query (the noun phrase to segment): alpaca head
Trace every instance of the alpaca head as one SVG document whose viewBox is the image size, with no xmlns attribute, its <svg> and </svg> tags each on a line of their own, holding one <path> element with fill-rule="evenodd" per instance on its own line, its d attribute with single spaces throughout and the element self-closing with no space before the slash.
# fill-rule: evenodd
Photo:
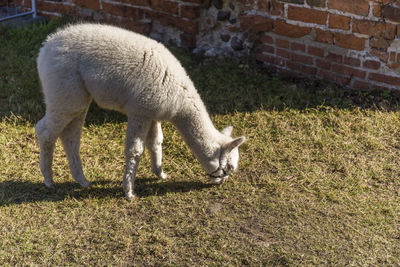
<svg viewBox="0 0 400 267">
<path fill-rule="evenodd" d="M 235 171 L 238 169 L 239 153 L 238 149 L 240 145 L 244 143 L 246 139 L 244 136 L 236 138 L 231 138 L 231 134 L 233 129 L 232 125 L 222 130 L 221 133 L 228 137 L 228 142 L 221 146 L 219 153 L 218 158 L 214 160 L 213 168 L 208 173 L 212 182 L 216 184 L 221 184 L 225 182 L 229 176 L 230 173 Z"/>
</svg>

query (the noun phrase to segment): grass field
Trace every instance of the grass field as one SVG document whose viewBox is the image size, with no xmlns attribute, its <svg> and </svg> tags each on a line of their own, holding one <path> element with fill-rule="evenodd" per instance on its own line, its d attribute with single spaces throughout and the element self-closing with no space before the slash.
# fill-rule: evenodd
<svg viewBox="0 0 400 267">
<path fill-rule="evenodd" d="M 53 21 L 46 25 L 18 30 L 0 29 L 0 265 L 197 265 L 276 265 L 280 266 L 315 265 L 377 265 L 400 265 L 400 120 L 399 103 L 390 92 L 351 92 L 324 83 L 281 80 L 270 77 L 253 63 L 201 58 L 177 49 L 172 49 L 193 79 L 210 112 L 217 128 L 234 125 L 234 135 L 245 135 L 248 140 L 241 148 L 240 170 L 221 186 L 209 185 L 207 178 L 174 127 L 164 122 L 164 168 L 171 178 L 164 181 L 157 180 L 150 172 L 149 155 L 145 155 L 138 170 L 136 191 L 140 198 L 132 203 L 124 199 L 121 183 L 124 166 L 124 141 L 126 122 L 125 116 L 92 106 L 83 131 L 81 153 L 86 177 L 94 183 L 92 188 L 82 189 L 71 178 L 64 153 L 58 141 L 55 154 L 54 173 L 57 189 L 49 190 L 44 187 L 38 164 L 39 152 L 33 125 L 44 115 L 44 107 L 36 73 L 35 61 L 41 41 L 61 24 Z"/>
</svg>

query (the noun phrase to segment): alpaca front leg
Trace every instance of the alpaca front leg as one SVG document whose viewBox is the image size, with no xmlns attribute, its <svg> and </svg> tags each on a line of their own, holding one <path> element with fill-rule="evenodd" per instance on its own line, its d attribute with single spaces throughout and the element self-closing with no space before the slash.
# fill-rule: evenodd
<svg viewBox="0 0 400 267">
<path fill-rule="evenodd" d="M 168 176 L 163 172 L 162 165 L 162 149 L 163 135 L 161 126 L 161 122 L 153 121 L 148 132 L 146 139 L 146 145 L 150 153 L 151 161 L 151 165 L 152 171 L 158 178 L 162 179 L 166 179 Z"/>
<path fill-rule="evenodd" d="M 150 120 L 142 118 L 128 118 L 128 125 L 127 130 L 125 150 L 126 162 L 125 172 L 123 182 L 123 186 L 125 194 L 126 199 L 131 200 L 136 197 L 134 190 L 134 182 L 138 165 L 141 157 L 144 151 L 144 147 L 146 135 L 150 126 Z"/>
</svg>

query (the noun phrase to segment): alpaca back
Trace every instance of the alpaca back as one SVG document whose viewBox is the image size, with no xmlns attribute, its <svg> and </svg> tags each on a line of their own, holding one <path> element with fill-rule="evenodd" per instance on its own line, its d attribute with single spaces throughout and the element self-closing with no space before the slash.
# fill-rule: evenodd
<svg viewBox="0 0 400 267">
<path fill-rule="evenodd" d="M 168 120 L 184 110 L 191 105 L 203 109 L 203 104 L 199 96 L 186 72 L 177 59 L 161 44 L 144 36 L 115 27 L 96 24 L 80 24 L 67 27 L 49 36 L 39 53 L 38 61 L 38 68 L 43 87 L 46 103 L 54 102 L 54 95 L 68 96 L 73 101 L 84 93 L 78 91 L 83 90 L 87 93 L 102 107 L 117 110 L 124 113 L 141 115 L 160 120 Z"/>
</svg>

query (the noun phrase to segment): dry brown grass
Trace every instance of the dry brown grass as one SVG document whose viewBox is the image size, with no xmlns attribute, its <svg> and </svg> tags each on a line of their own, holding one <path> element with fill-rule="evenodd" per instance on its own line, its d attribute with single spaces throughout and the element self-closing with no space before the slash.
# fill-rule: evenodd
<svg viewBox="0 0 400 267">
<path fill-rule="evenodd" d="M 38 164 L 38 151 L 33 126 L 43 113 L 34 65 L 38 44 L 58 24 L 52 23 L 45 27 L 5 32 L 0 38 L 0 118 L 0 262 L 11 265 L 269 265 L 397 265 L 400 261 L 400 167 L 399 113 L 397 102 L 388 92 L 368 93 L 349 92 L 323 84 L 301 84 L 270 78 L 255 66 L 244 63 L 224 62 L 193 57 L 179 50 L 175 51 L 190 73 L 206 103 L 218 128 L 234 124 L 234 135 L 245 135 L 249 140 L 241 148 L 241 164 L 239 172 L 221 186 L 210 185 L 200 167 L 172 125 L 164 123 L 164 166 L 171 179 L 160 181 L 150 174 L 149 158 L 146 154 L 139 168 L 136 189 L 140 199 L 130 203 L 124 200 L 121 185 L 124 165 L 123 148 L 126 124 L 123 116 L 92 107 L 83 133 L 81 153 L 87 178 L 95 183 L 91 189 L 81 189 L 71 178 L 63 151 L 59 142 L 55 154 L 54 171 L 57 189 L 52 192 L 44 187 Z M 33 43 L 28 48 L 24 39 Z"/>
</svg>

